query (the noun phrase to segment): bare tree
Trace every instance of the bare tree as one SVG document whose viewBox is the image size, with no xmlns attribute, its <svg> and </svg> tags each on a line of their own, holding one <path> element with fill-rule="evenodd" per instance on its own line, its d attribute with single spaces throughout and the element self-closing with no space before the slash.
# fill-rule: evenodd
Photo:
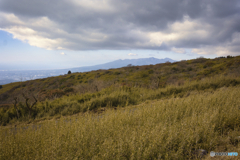
<svg viewBox="0 0 240 160">
<path fill-rule="evenodd" d="M 33 106 L 37 103 L 37 99 L 33 94 L 33 97 L 35 101 L 30 105 L 28 101 L 29 101 L 30 98 L 28 97 L 23 93 L 22 94 L 25 99 L 25 102 L 29 112 L 29 118 L 32 112 L 33 108 Z"/>
<path fill-rule="evenodd" d="M 17 107 L 18 99 L 17 97 L 14 97 L 14 104 L 13 102 L 14 106 L 14 107 L 16 111 L 18 119 L 19 119 L 19 111 Z"/>
</svg>

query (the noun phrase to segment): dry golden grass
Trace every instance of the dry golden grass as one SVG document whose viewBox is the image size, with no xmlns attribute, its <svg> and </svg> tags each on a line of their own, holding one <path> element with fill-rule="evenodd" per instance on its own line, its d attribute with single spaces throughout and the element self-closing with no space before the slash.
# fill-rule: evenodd
<svg viewBox="0 0 240 160">
<path fill-rule="evenodd" d="M 22 125 L 15 128 L 3 127 L 0 128 L 0 159 L 98 159 L 183 159 L 198 158 L 193 154 L 196 149 L 202 149 L 218 152 L 222 151 L 229 152 L 236 152 L 240 153 L 238 140 L 234 139 L 240 135 L 240 114 L 239 109 L 240 105 L 240 86 L 236 87 L 224 87 L 213 92 L 191 93 L 188 97 L 182 98 L 173 98 L 156 101 L 148 101 L 137 106 L 132 106 L 116 110 L 108 109 L 102 114 L 86 113 L 82 115 L 69 117 L 62 117 L 58 120 L 44 121 L 40 123 L 28 125 Z M 205 158 L 210 159 L 209 153 Z M 28 129 L 23 128 L 28 126 Z"/>
</svg>

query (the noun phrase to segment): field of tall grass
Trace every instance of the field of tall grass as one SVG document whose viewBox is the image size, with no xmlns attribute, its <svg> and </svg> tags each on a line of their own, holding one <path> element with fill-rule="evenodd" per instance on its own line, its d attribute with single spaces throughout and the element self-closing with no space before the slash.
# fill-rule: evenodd
<svg viewBox="0 0 240 160">
<path fill-rule="evenodd" d="M 237 83 L 238 79 L 235 81 L 228 81 L 230 85 L 213 85 L 226 82 L 228 80 L 223 78 L 219 80 L 217 79 L 203 81 L 199 83 L 184 84 L 183 86 L 175 87 L 175 91 L 170 93 L 167 97 L 160 99 L 157 98 L 157 93 L 166 93 L 170 92 L 171 86 L 162 90 L 154 90 L 145 93 L 140 90 L 137 99 L 138 105 L 123 104 L 128 107 L 122 108 L 120 106 L 115 110 L 109 106 L 104 112 L 100 114 L 88 111 L 84 113 L 67 117 L 60 116 L 60 119 L 53 119 L 27 125 L 21 124 L 15 127 L 11 126 L 0 127 L 0 159 L 59 159 L 160 159 L 198 159 L 197 154 L 194 154 L 196 150 L 201 149 L 207 150 L 209 154 L 204 157 L 206 159 L 227 159 L 230 157 L 219 157 L 211 158 L 209 153 L 210 151 L 221 152 L 237 152 L 240 154 L 239 138 L 240 134 L 240 86 L 231 84 L 232 83 Z M 184 93 L 182 96 L 175 96 L 180 93 Z M 141 101 L 142 97 L 146 97 L 144 101 Z M 131 102 L 127 98 L 126 103 Z M 94 100 L 89 99 L 87 103 Z M 105 98 L 100 96 L 100 100 Z M 63 97 L 62 101 L 67 101 Z M 49 104 L 57 103 L 53 101 Z M 201 90 L 201 86 L 205 88 Z"/>
</svg>

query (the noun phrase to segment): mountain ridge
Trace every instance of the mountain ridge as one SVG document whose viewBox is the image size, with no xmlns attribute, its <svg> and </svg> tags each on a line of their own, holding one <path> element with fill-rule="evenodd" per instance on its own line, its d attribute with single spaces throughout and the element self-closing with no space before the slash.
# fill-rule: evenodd
<svg viewBox="0 0 240 160">
<path fill-rule="evenodd" d="M 152 57 L 148 58 L 144 58 L 134 59 L 123 59 L 125 60 L 120 59 L 113 61 L 102 64 L 95 65 L 91 66 L 86 66 L 73 68 L 65 69 L 63 70 L 70 70 L 74 72 L 83 72 L 95 70 L 102 69 L 119 68 L 126 66 L 130 64 L 136 66 L 148 65 L 152 64 L 154 65 L 160 63 L 164 63 L 168 61 L 172 63 L 172 62 L 176 62 L 175 60 L 168 58 L 160 59 Z M 90 69 L 92 70 L 89 70 Z"/>
</svg>

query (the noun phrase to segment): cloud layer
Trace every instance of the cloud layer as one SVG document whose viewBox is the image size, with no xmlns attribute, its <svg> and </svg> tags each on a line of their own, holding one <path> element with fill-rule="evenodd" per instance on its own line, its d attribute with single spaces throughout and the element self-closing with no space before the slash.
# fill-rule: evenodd
<svg viewBox="0 0 240 160">
<path fill-rule="evenodd" d="M 138 49 L 168 50 L 178 53 L 185 53 L 185 49 L 191 49 L 192 52 L 199 54 L 239 55 L 240 45 L 240 4 L 239 0 L 233 0 L 229 1 L 223 0 L 167 0 L 152 0 L 148 1 L 144 0 L 53 0 L 49 1 L 45 0 L 38 1 L 34 0 L 0 0 L 0 29 L 13 34 L 13 37 L 34 46 L 51 50 L 59 50 L 63 49 L 70 50 L 115 50 Z"/>
</svg>

